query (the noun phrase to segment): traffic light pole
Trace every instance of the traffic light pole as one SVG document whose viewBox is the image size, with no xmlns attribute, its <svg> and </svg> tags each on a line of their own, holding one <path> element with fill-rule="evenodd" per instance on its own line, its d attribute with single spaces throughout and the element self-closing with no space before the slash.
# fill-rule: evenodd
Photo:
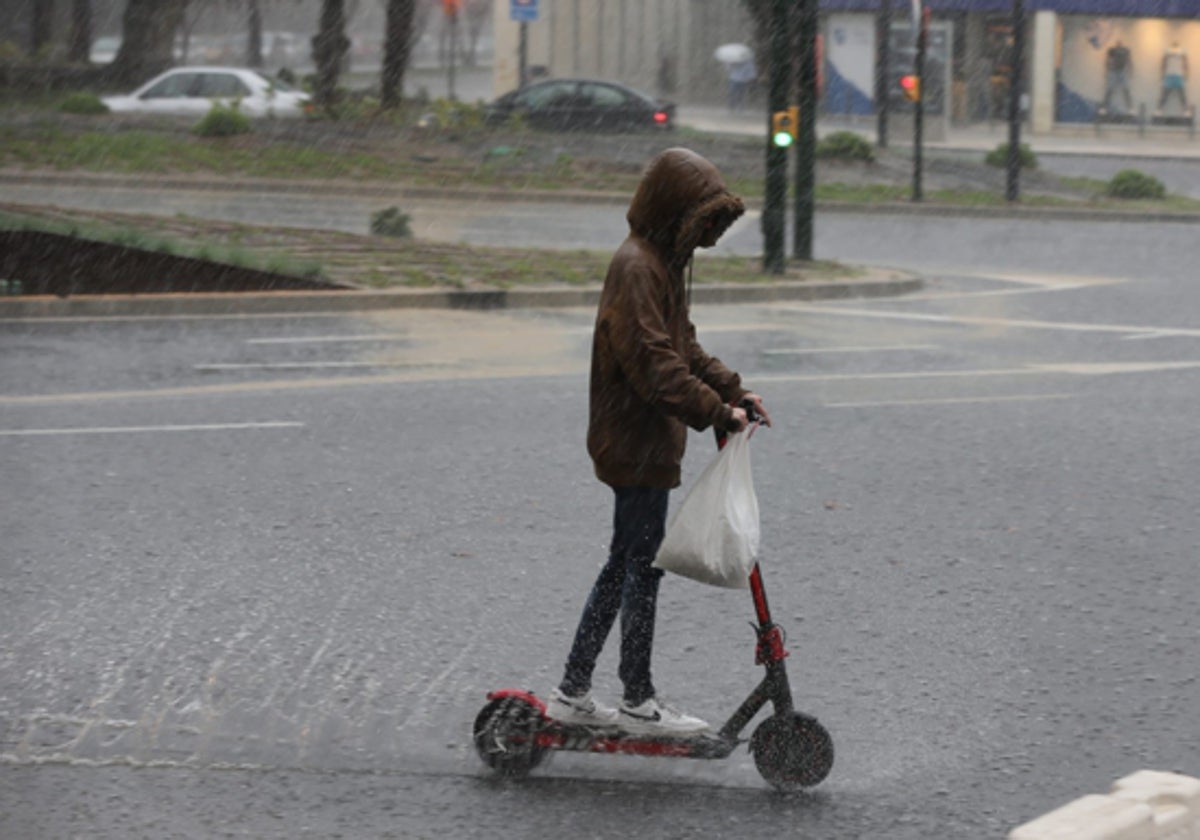
<svg viewBox="0 0 1200 840">
<path fill-rule="evenodd" d="M 1013 54 L 1011 64 L 1011 74 L 1009 96 L 1009 139 L 1006 164 L 1006 200 L 1010 202 L 1019 200 L 1020 147 L 1022 70 L 1024 61 L 1025 19 L 1023 0 L 1013 0 Z"/>
<path fill-rule="evenodd" d="M 788 8 L 792 0 L 771 0 L 772 35 L 770 42 L 770 77 L 768 90 L 766 168 L 762 224 L 764 240 L 763 271 L 770 274 L 784 274 L 786 264 L 785 240 L 787 177 L 787 149 L 775 144 L 773 136 L 774 113 L 786 109 L 790 74 Z"/>
<path fill-rule="evenodd" d="M 810 262 L 813 258 L 813 227 L 815 208 L 815 165 L 816 143 L 817 67 L 816 42 L 818 25 L 817 0 L 799 0 L 798 18 L 796 27 L 797 53 L 799 59 L 798 88 L 799 121 L 796 148 L 796 168 L 794 178 L 794 213 L 793 252 L 796 259 Z"/>
<path fill-rule="evenodd" d="M 877 24 L 878 39 L 877 52 L 876 90 L 877 128 L 877 143 L 880 148 L 888 148 L 888 124 L 890 89 L 890 44 L 892 24 L 892 0 L 881 0 Z"/>
<path fill-rule="evenodd" d="M 923 200 L 922 174 L 923 164 L 923 136 L 924 94 L 925 90 L 924 75 L 927 41 L 929 9 L 922 6 L 918 11 L 916 53 L 914 71 L 917 81 L 918 95 L 914 104 L 914 135 L 912 201 L 919 202 Z"/>
</svg>

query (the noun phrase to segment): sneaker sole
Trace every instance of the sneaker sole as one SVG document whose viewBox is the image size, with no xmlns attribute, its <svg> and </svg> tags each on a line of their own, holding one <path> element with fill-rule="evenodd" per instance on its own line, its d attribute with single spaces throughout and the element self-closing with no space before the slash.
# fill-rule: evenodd
<svg viewBox="0 0 1200 840">
<path fill-rule="evenodd" d="M 707 724 L 697 727 L 684 729 L 676 728 L 669 728 L 650 722 L 642 722 L 635 719 L 631 720 L 623 718 L 618 722 L 618 727 L 623 731 L 631 734 L 667 737 L 690 737 L 711 732 L 711 727 Z"/>
</svg>

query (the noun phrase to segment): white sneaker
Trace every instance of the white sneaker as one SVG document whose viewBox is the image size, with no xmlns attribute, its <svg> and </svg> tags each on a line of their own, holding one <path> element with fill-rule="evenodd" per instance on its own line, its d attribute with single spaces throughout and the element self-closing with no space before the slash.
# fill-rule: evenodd
<svg viewBox="0 0 1200 840">
<path fill-rule="evenodd" d="M 615 727 L 618 722 L 618 713 L 616 709 L 605 705 L 595 700 L 589 692 L 579 697 L 571 697 L 564 694 L 560 689 L 556 688 L 552 690 L 546 713 L 553 720 L 567 724 L 597 727 Z"/>
<path fill-rule="evenodd" d="M 708 723 L 701 719 L 681 712 L 656 698 L 652 698 L 636 706 L 631 706 L 623 701 L 619 709 L 619 725 L 625 731 L 641 734 L 681 735 L 695 734 L 709 729 Z"/>
</svg>

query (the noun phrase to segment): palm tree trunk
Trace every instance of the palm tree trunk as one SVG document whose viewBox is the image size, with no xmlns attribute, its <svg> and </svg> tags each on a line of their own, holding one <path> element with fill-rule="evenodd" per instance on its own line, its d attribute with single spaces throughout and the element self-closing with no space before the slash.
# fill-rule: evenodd
<svg viewBox="0 0 1200 840">
<path fill-rule="evenodd" d="M 86 63 L 89 59 L 92 40 L 92 15 L 91 0 L 73 0 L 71 15 L 71 24 L 68 49 L 68 60 L 74 63 Z"/>
<path fill-rule="evenodd" d="M 53 35 L 53 24 L 55 9 L 55 0 L 41 0 L 32 4 L 31 35 L 31 51 L 34 56 L 39 55 L 51 42 Z"/>
<path fill-rule="evenodd" d="M 416 5 L 415 0 L 388 0 L 385 29 L 385 51 L 381 79 L 381 104 L 384 109 L 393 109 L 398 107 L 402 101 L 404 75 L 409 62 L 412 39 L 412 32 Z"/>
<path fill-rule="evenodd" d="M 259 0 L 247 0 L 248 10 L 248 37 L 246 58 L 248 67 L 260 68 L 264 66 L 263 46 L 262 15 Z"/>
<path fill-rule="evenodd" d="M 114 60 L 109 67 L 108 76 L 114 84 L 131 85 L 139 84 L 172 65 L 175 36 L 184 20 L 187 0 L 128 0 L 123 18 L 122 43 Z"/>
<path fill-rule="evenodd" d="M 349 48 L 349 41 L 345 34 L 345 0 L 323 0 L 321 10 L 318 33 L 312 38 L 313 56 L 316 65 L 316 77 L 314 95 L 315 102 L 319 107 L 330 109 L 336 103 L 338 82 L 343 60 Z"/>
</svg>

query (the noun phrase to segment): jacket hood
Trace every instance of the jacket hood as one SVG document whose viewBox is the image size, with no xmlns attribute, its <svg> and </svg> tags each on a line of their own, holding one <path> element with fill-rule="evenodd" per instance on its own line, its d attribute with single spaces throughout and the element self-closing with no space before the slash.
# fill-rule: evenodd
<svg viewBox="0 0 1200 840">
<path fill-rule="evenodd" d="M 738 218 L 744 213 L 745 207 L 741 199 L 729 192 L 717 168 L 702 156 L 688 149 L 675 147 L 663 151 L 650 162 L 626 214 L 631 231 L 653 243 L 667 255 L 669 262 L 678 265 L 685 263 L 710 230 L 713 242 Z"/>
</svg>

